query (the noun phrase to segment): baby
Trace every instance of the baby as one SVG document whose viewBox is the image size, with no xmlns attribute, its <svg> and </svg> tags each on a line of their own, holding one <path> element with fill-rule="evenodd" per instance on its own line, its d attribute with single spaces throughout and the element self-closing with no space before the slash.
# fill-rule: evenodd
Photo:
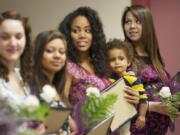
<svg viewBox="0 0 180 135">
<path fill-rule="evenodd" d="M 122 40 L 115 39 L 111 40 L 107 43 L 107 52 L 109 67 L 112 72 L 112 78 L 116 80 L 120 78 L 123 78 L 127 86 L 129 86 L 133 89 L 139 92 L 140 98 L 139 111 L 138 116 L 136 122 L 136 127 L 139 128 L 139 129 L 144 127 L 145 126 L 146 118 L 145 120 L 147 109 L 147 98 L 143 85 L 139 79 L 134 75 L 136 74 L 131 71 L 132 72 L 127 72 L 127 68 L 132 64 L 134 56 L 134 52 L 133 48 L 130 43 L 121 41 Z M 129 122 L 124 125 L 124 126 L 120 128 L 120 134 L 123 135 L 130 135 L 130 122 Z"/>
</svg>

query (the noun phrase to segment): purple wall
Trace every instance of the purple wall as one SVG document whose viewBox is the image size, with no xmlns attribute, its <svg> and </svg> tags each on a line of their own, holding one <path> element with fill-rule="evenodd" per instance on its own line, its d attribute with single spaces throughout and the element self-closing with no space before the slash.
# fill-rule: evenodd
<svg viewBox="0 0 180 135">
<path fill-rule="evenodd" d="M 150 6 L 152 14 L 154 18 L 156 29 L 157 34 L 161 52 L 162 56 L 164 59 L 167 71 L 172 75 L 173 75 L 178 71 L 180 71 L 180 14 L 179 16 L 180 10 L 180 1 L 178 0 L 151 0 L 150 2 Z"/>
<path fill-rule="evenodd" d="M 132 0 L 132 4 L 141 4 L 145 6 L 150 7 L 151 12 L 153 16 L 156 30 L 160 47 L 161 54 L 164 60 L 166 67 L 167 71 L 173 76 L 177 71 L 180 71 L 180 14 L 179 16 L 180 10 L 180 0 Z M 168 132 L 168 134 L 166 135 L 179 135 L 180 133 L 180 120 L 176 121 L 176 128 L 174 133 Z"/>
<path fill-rule="evenodd" d="M 178 0 L 132 0 L 132 4 L 141 4 L 150 8 L 151 12 L 153 16 L 159 43 L 160 44 L 160 48 L 161 54 L 164 60 L 166 67 L 167 71 L 173 76 L 177 71 L 180 71 L 180 25 L 180 15 L 178 15 L 180 12 L 180 1 Z"/>
<path fill-rule="evenodd" d="M 161 52 L 163 59 L 164 59 L 167 71 L 172 75 L 173 75 L 178 71 L 180 71 L 180 14 L 179 16 L 180 10 L 180 0 L 151 0 L 150 3 L 150 8 L 155 22 L 156 30 L 160 47 Z M 168 135 L 179 135 L 180 133 L 180 120 L 176 121 L 176 129 L 174 133 L 170 133 L 169 131 Z"/>
</svg>

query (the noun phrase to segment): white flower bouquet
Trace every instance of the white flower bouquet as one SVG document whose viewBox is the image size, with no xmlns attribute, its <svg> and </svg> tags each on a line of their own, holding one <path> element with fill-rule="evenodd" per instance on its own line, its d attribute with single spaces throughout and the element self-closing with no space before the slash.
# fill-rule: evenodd
<svg viewBox="0 0 180 135">
<path fill-rule="evenodd" d="M 49 104 L 56 100 L 57 94 L 56 89 L 50 85 L 44 85 L 43 89 L 42 87 L 42 92 L 40 93 L 40 97 Z"/>
<path fill-rule="evenodd" d="M 169 118 L 170 116 L 171 121 L 175 121 L 174 120 L 175 113 L 179 111 L 180 105 L 179 106 L 180 102 L 180 92 L 178 92 L 172 95 L 169 87 L 165 86 L 163 87 L 162 87 L 159 93 L 159 96 L 160 94 L 162 100 L 162 104 L 167 107 L 168 113 Z"/>
<path fill-rule="evenodd" d="M 45 104 L 41 103 L 41 105 L 37 97 L 32 95 L 30 95 L 28 96 L 22 101 L 21 105 L 19 105 L 19 115 L 23 117 L 26 117 L 28 120 L 33 121 L 44 121 L 46 118 L 47 114 L 49 111 L 49 107 Z"/>
<path fill-rule="evenodd" d="M 96 87 L 90 86 L 92 87 L 88 87 L 86 91 L 87 99 L 84 105 L 81 110 L 82 117 L 85 128 L 86 129 L 90 128 L 94 125 L 106 118 L 111 113 L 110 111 L 113 106 L 113 105 L 117 100 L 117 95 L 111 94 L 108 95 L 104 97 L 100 96 L 100 91 Z"/>
<path fill-rule="evenodd" d="M 47 115 L 50 110 L 50 106 L 53 102 L 54 101 L 56 100 L 57 94 L 56 89 L 50 85 L 44 85 L 43 89 L 42 87 L 42 92 L 40 94 L 41 99 L 46 102 L 42 102 L 40 103 L 36 96 L 30 95 L 25 98 L 25 99 L 19 106 L 21 110 L 20 111 L 20 115 L 28 117 L 30 120 L 35 121 L 33 120 L 38 121 L 44 121 L 46 119 Z"/>
<path fill-rule="evenodd" d="M 6 135 L 4 134 L 11 135 L 37 135 L 37 133 L 33 130 L 32 129 L 40 124 L 41 121 L 45 119 L 47 111 L 48 111 L 48 107 L 40 104 L 38 99 L 34 96 L 32 95 L 30 95 L 28 96 L 21 100 L 23 101 L 14 104 L 10 104 L 10 103 L 7 98 L 0 97 L 0 135 Z M 36 121 L 36 123 L 33 122 Z M 31 124 L 28 123 L 31 122 Z"/>
</svg>

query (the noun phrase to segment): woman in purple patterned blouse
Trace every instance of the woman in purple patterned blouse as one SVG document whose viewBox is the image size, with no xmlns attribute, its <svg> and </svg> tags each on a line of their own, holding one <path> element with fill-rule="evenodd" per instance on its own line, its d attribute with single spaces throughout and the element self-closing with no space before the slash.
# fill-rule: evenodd
<svg viewBox="0 0 180 135">
<path fill-rule="evenodd" d="M 73 107 L 74 109 L 73 115 L 77 123 L 78 129 L 78 134 L 83 133 L 83 126 L 80 121 L 80 117 L 79 109 L 83 104 L 85 100 L 86 96 L 85 92 L 88 85 L 92 85 L 96 87 L 101 91 L 111 83 L 107 78 L 109 77 L 109 72 L 107 68 L 105 48 L 106 43 L 101 21 L 98 16 L 97 12 L 92 9 L 88 7 L 80 7 L 71 13 L 67 15 L 59 27 L 60 31 L 65 34 L 67 40 L 68 46 L 68 54 L 69 60 L 67 66 L 68 74 L 64 92 L 65 96 Z M 129 87 L 125 90 L 130 93 L 126 97 L 127 101 L 137 104 L 139 102 L 139 98 L 138 93 L 132 93 Z"/>
<path fill-rule="evenodd" d="M 135 126 L 134 121 L 132 122 L 131 133 L 133 135 L 165 135 L 167 131 L 170 121 L 169 117 L 167 115 L 167 109 L 163 106 L 162 106 L 158 96 L 156 96 L 160 89 L 163 85 L 168 85 L 168 84 L 170 80 L 168 75 L 165 69 L 164 63 L 160 54 L 159 47 L 154 28 L 152 16 L 149 10 L 146 8 L 142 6 L 138 5 L 132 5 L 134 6 L 127 7 L 124 12 L 122 19 L 122 25 L 125 35 L 125 40 L 131 42 L 135 50 L 136 54 L 137 55 L 135 61 L 133 66 L 132 64 L 132 70 L 134 70 L 142 81 L 145 87 L 148 96 L 149 104 L 149 112 L 147 115 L 147 119 L 146 126 L 142 129 L 138 130 Z M 178 118 L 180 115 L 180 113 L 178 113 L 177 116 Z"/>
</svg>

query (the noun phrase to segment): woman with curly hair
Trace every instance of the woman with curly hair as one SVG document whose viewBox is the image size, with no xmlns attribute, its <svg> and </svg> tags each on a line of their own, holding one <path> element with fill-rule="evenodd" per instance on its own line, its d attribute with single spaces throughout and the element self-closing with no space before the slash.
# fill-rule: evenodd
<svg viewBox="0 0 180 135">
<path fill-rule="evenodd" d="M 86 85 L 91 84 L 96 86 L 100 89 L 102 89 L 106 87 L 109 83 L 109 81 L 104 78 L 108 77 L 109 73 L 107 69 L 106 59 L 105 54 L 105 46 L 106 42 L 105 37 L 102 26 L 102 24 L 96 12 L 90 8 L 88 7 L 81 7 L 76 10 L 65 17 L 64 21 L 60 24 L 59 29 L 61 32 L 65 34 L 67 40 L 68 48 L 68 56 L 69 60 L 67 66 L 69 74 L 71 77 L 72 82 L 71 87 L 69 98 L 70 104 L 74 105 L 78 102 L 81 97 L 81 96 L 85 94 Z M 78 89 L 77 88 L 81 86 L 81 87 L 82 88 Z M 77 94 L 81 94 L 79 95 L 77 97 Z M 66 93 L 64 94 L 67 94 L 67 90 Z"/>
<path fill-rule="evenodd" d="M 83 104 L 84 98 L 86 94 L 86 89 L 88 85 L 92 85 L 102 90 L 110 84 L 107 78 L 109 74 L 107 68 L 105 52 L 105 47 L 104 49 L 106 43 L 105 36 L 103 31 L 102 24 L 96 12 L 88 7 L 81 7 L 66 16 L 62 23 L 60 24 L 59 29 L 61 32 L 65 34 L 67 40 L 68 48 L 68 57 L 69 59 L 67 65 L 68 74 L 65 86 L 64 94 L 66 98 L 72 106 L 79 106 L 76 104 Z M 79 131 L 79 135 L 83 127 L 80 126 L 80 120 L 77 120 L 79 115 L 77 116 L 79 109 L 74 109 L 74 115 L 76 115 L 75 119 L 78 125 Z"/>
<path fill-rule="evenodd" d="M 66 16 L 59 26 L 59 31 L 65 34 L 68 46 L 68 57 L 69 59 L 67 64 L 67 68 L 68 74 L 66 80 L 64 93 L 65 97 L 74 108 L 74 112 L 73 113 L 75 120 L 77 124 L 79 135 L 83 130 L 83 125 L 80 121 L 79 109 L 83 104 L 86 98 L 86 89 L 88 85 L 92 85 L 98 88 L 101 92 L 105 88 L 112 83 L 108 79 L 110 73 L 107 67 L 108 66 L 106 58 L 106 54 L 105 50 L 106 42 L 101 20 L 100 19 L 97 12 L 89 7 L 80 7 Z M 127 92 L 131 93 L 133 96 L 127 95 L 127 100 L 132 103 L 137 103 L 139 100 L 138 94 L 133 92 L 127 88 Z"/>
</svg>

